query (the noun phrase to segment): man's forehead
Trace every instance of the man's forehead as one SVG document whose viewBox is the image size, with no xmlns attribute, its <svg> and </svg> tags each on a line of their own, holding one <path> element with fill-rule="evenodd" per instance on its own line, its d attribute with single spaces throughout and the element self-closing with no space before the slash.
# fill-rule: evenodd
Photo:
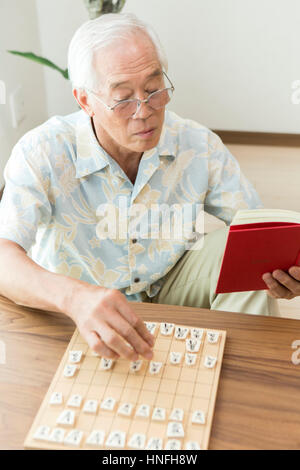
<svg viewBox="0 0 300 470">
<path fill-rule="evenodd" d="M 107 83 L 109 88 L 113 90 L 114 89 L 118 88 L 120 86 L 125 85 L 130 83 L 130 78 L 127 78 L 123 80 L 115 80 L 113 77 L 112 79 L 108 79 Z M 151 71 L 146 74 L 145 79 L 145 80 L 149 80 L 149 79 L 162 76 L 162 72 L 163 74 L 161 67 L 157 66 Z"/>
</svg>

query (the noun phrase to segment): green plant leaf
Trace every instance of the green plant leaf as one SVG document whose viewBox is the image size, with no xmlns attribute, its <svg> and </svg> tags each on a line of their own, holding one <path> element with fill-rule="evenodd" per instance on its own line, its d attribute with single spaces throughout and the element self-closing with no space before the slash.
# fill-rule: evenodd
<svg viewBox="0 0 300 470">
<path fill-rule="evenodd" d="M 102 10 L 102 14 L 113 13 L 119 13 L 122 9 L 124 7 L 125 3 L 126 0 L 116 0 L 115 2 L 112 0 L 104 0 Z"/>
<path fill-rule="evenodd" d="M 123 8 L 125 4 L 126 0 L 117 0 L 114 5 L 113 8 L 113 12 L 115 13 L 119 13 Z"/>
<path fill-rule="evenodd" d="M 90 19 L 95 19 L 104 14 L 111 13 L 118 13 L 121 11 L 125 4 L 126 0 L 83 0 L 85 5 L 88 10 Z"/>
<path fill-rule="evenodd" d="M 47 59 L 37 55 L 31 52 L 21 52 L 13 50 L 8 50 L 9 53 L 23 57 L 29 59 L 58 71 L 58 72 L 62 74 L 65 79 L 69 79 L 68 70 L 69 69 L 63 69 L 58 66 L 51 61 Z"/>
</svg>

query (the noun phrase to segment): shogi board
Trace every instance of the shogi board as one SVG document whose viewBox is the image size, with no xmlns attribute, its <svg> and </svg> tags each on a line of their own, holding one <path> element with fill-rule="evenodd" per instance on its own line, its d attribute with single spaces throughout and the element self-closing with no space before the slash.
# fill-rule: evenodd
<svg viewBox="0 0 300 470">
<path fill-rule="evenodd" d="M 143 361 L 140 370 L 134 372 L 130 370 L 130 361 L 120 358 L 115 361 L 110 369 L 104 371 L 101 367 L 101 358 L 96 356 L 76 330 L 68 346 L 25 441 L 25 448 L 44 449 L 147 449 L 156 448 L 163 449 L 178 448 L 182 449 L 197 448 L 204 450 L 208 447 L 226 336 L 226 331 L 201 329 L 194 330 L 183 325 L 175 325 L 170 335 L 162 334 L 161 330 L 166 324 L 156 323 L 155 332 L 154 356 L 151 361 L 139 358 Z M 198 352 L 187 353 L 187 342 L 196 332 L 196 336 L 202 333 Z M 189 329 L 186 339 L 176 339 L 174 329 L 178 326 Z M 70 351 L 82 351 L 82 356 L 79 363 L 70 364 Z M 79 407 L 71 407 L 68 402 L 73 395 L 79 395 L 83 398 Z M 113 410 L 102 409 L 103 404 L 107 398 L 112 398 L 116 401 Z M 180 361 L 177 365 L 170 362 L 170 352 L 183 353 Z M 130 415 L 118 414 L 119 406 L 130 403 Z M 64 375 L 65 368 L 69 365 L 75 366 L 75 374 L 69 378 Z M 162 363 L 158 373 L 150 373 L 150 362 Z M 87 400 L 93 400 L 94 410 L 86 411 L 84 407 Z M 50 404 L 51 399 L 57 392 L 63 403 Z M 185 364 L 186 354 L 190 354 L 195 363 L 191 365 Z M 216 358 L 213 367 L 207 367 L 207 357 Z M 136 416 L 142 405 L 148 405 L 143 408 L 145 416 Z M 63 412 L 64 424 L 57 423 Z M 201 421 L 195 423 L 195 413 Z M 93 431 L 94 441 L 89 442 Z M 149 329 L 152 323 L 145 322 Z M 179 410 L 173 416 L 174 408 Z M 158 412 L 156 408 L 164 409 Z"/>
</svg>

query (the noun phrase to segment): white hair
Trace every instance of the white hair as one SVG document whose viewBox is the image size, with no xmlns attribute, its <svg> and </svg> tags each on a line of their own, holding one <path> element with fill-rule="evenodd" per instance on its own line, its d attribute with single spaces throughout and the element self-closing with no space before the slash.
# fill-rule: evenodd
<svg viewBox="0 0 300 470">
<path fill-rule="evenodd" d="M 166 56 L 157 34 L 150 25 L 139 19 L 134 14 L 128 13 L 121 13 L 115 14 L 111 13 L 102 15 L 96 19 L 85 22 L 75 33 L 70 43 L 68 53 L 68 65 L 69 77 L 72 83 L 73 88 L 88 88 L 94 91 L 99 84 L 99 78 L 96 73 L 93 62 L 95 52 L 110 45 L 113 41 L 126 39 L 133 31 L 140 30 L 147 34 L 151 40 L 157 52 L 158 58 L 163 69 L 167 71 L 168 65 Z"/>
</svg>

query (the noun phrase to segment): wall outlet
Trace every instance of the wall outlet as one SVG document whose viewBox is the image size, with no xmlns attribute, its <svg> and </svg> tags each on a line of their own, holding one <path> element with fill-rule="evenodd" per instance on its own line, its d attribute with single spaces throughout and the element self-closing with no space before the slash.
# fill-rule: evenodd
<svg viewBox="0 0 300 470">
<path fill-rule="evenodd" d="M 6 102 L 6 86 L 4 81 L 2 80 L 0 80 L 0 104 L 4 104 L 5 106 Z"/>
<path fill-rule="evenodd" d="M 17 128 L 20 124 L 25 118 L 26 116 L 25 107 L 25 103 L 22 86 L 20 84 L 10 95 L 10 104 L 12 119 L 12 124 L 14 128 Z"/>
</svg>

